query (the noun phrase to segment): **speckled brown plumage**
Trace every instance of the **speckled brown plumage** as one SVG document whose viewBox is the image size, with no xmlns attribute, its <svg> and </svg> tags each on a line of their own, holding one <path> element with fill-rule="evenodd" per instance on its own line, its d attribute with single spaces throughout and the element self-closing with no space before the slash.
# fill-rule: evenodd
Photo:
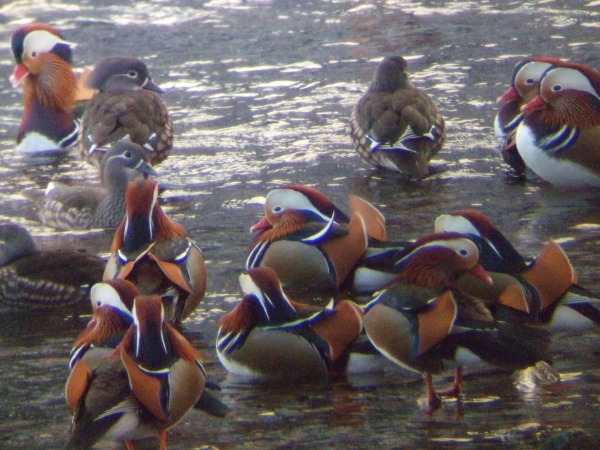
<svg viewBox="0 0 600 450">
<path fill-rule="evenodd" d="M 402 57 L 389 57 L 382 60 L 367 91 L 353 110 L 350 121 L 350 133 L 355 150 L 368 163 L 378 168 L 399 172 L 409 178 L 421 179 L 429 173 L 428 162 L 441 149 L 445 139 L 445 127 L 444 120 L 438 108 L 429 96 L 411 83 L 406 72 L 407 63 Z"/>
<path fill-rule="evenodd" d="M 28 231 L 20 225 L 11 223 L 0 224 L 0 306 L 13 309 L 32 310 L 83 311 L 89 309 L 89 290 L 93 284 L 101 280 L 106 260 L 81 250 L 70 249 L 38 250 Z"/>
<path fill-rule="evenodd" d="M 88 85 L 98 91 L 90 101 L 83 116 L 80 147 L 83 158 L 97 166 L 107 146 L 122 139 L 127 139 L 144 147 L 147 152 L 152 166 L 162 162 L 170 153 L 173 143 L 173 132 L 172 123 L 166 105 L 157 93 L 164 92 L 150 80 L 146 64 L 135 58 L 118 57 L 99 60 L 88 80 Z"/>
</svg>

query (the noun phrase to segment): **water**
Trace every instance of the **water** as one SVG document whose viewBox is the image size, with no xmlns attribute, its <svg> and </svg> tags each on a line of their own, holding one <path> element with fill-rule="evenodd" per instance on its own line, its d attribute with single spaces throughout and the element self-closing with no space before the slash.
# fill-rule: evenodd
<svg viewBox="0 0 600 450">
<path fill-rule="evenodd" d="M 345 209 L 347 194 L 358 194 L 380 207 L 387 220 L 390 238 L 413 239 L 431 230 L 436 215 L 464 206 L 482 207 L 525 255 L 534 255 L 548 239 L 560 240 L 579 273 L 581 284 L 599 293 L 600 212 L 597 192 L 563 193 L 533 178 L 515 180 L 500 160 L 492 127 L 496 98 L 507 88 L 514 63 L 532 53 L 568 58 L 600 68 L 598 1 L 384 1 L 370 3 L 348 0 L 322 1 L 141 1 L 126 7 L 115 1 L 22 1 L 11 1 L 0 7 L 0 118 L 0 220 L 17 220 L 29 227 L 43 248 L 82 247 L 106 256 L 112 235 L 107 232 L 55 232 L 38 224 L 35 207 L 21 196 L 22 189 L 44 186 L 55 173 L 80 178 L 96 176 L 75 155 L 56 165 L 36 164 L 12 152 L 20 118 L 21 96 L 7 81 L 13 66 L 8 40 L 16 26 L 35 20 L 53 23 L 70 40 L 79 44 L 75 51 L 75 65 L 91 65 L 97 57 L 121 54 L 135 55 L 147 61 L 154 80 L 168 92 L 164 96 L 175 122 L 175 146 L 172 156 L 157 168 L 166 190 L 163 197 L 167 212 L 185 225 L 204 250 L 208 262 L 209 284 L 206 300 L 182 329 L 202 352 L 210 377 L 223 385 L 222 399 L 233 409 L 224 421 L 193 412 L 169 433 L 170 448 L 226 447 L 425 447 L 456 446 L 536 448 L 549 434 L 576 427 L 595 433 L 599 411 L 600 379 L 597 332 L 555 338 L 555 364 L 565 380 L 558 389 L 545 389 L 530 381 L 499 374 L 474 374 L 467 379 L 462 403 L 448 403 L 429 420 L 417 404 L 424 391 L 420 378 L 390 366 L 386 373 L 349 381 L 311 385 L 255 386 L 227 375 L 216 359 L 213 347 L 218 317 L 239 301 L 238 276 L 243 267 L 250 236 L 248 229 L 262 214 L 261 202 L 269 190 L 289 181 L 314 185 Z M 63 395 L 68 353 L 73 337 L 84 324 L 58 318 L 7 315 L 0 318 L 0 448 L 60 448 L 66 441 L 70 418 Z M 419 183 L 404 183 L 369 169 L 352 150 L 347 125 L 351 108 L 365 90 L 379 58 L 397 53 L 407 58 L 414 83 L 433 95 L 446 118 L 448 138 L 444 149 L 433 163 L 442 172 Z"/>
</svg>

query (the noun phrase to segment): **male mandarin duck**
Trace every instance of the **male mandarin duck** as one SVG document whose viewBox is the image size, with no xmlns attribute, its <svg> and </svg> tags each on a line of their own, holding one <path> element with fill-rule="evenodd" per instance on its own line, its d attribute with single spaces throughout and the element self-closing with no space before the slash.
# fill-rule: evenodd
<svg viewBox="0 0 600 450">
<path fill-rule="evenodd" d="M 137 58 L 127 57 L 112 57 L 98 60 L 87 82 L 89 87 L 97 91 L 88 104 L 82 119 L 80 146 L 82 157 L 94 165 L 99 166 L 103 154 L 111 144 L 125 138 L 144 147 L 151 163 L 155 165 L 166 159 L 171 150 L 173 142 L 172 122 L 165 104 L 158 94 L 163 93 L 162 89 L 154 83 L 150 77 L 146 64 Z"/>
<path fill-rule="evenodd" d="M 424 374 L 427 390 L 426 413 L 431 414 L 441 406 L 440 395 L 458 396 L 462 388 L 463 366 L 479 360 L 509 370 L 521 369 L 546 359 L 550 341 L 547 331 L 523 324 L 497 321 L 485 304 L 478 299 L 465 296 L 457 289 L 456 280 L 461 274 L 470 273 L 490 283 L 489 277 L 478 263 L 479 253 L 474 242 L 455 235 L 444 233 L 430 236 L 405 257 L 401 270 L 390 286 L 381 291 L 365 306 L 364 327 L 367 335 L 375 347 L 393 362 L 403 367 Z M 432 382 L 432 375 L 452 367 L 457 367 L 453 386 L 446 391 L 436 392 Z"/>
<path fill-rule="evenodd" d="M 367 247 L 371 239 L 382 241 L 386 240 L 385 220 L 382 214 L 371 204 L 357 196 L 351 196 L 349 201 L 352 213 L 350 218 L 334 205 L 326 196 L 316 189 L 305 185 L 289 184 L 268 192 L 265 203 L 265 216 L 250 229 L 256 234 L 251 245 L 251 251 L 247 259 L 246 268 L 261 267 L 272 267 L 276 272 L 285 287 L 301 290 L 337 291 Z"/>
<path fill-rule="evenodd" d="M 542 324 L 552 331 L 579 330 L 600 326 L 600 300 L 591 293 L 577 284 L 577 276 L 567 256 L 557 243 L 550 241 L 534 259 L 524 258 L 483 212 L 472 209 L 462 209 L 438 217 L 435 222 L 435 232 L 455 232 L 463 234 L 477 244 L 480 251 L 480 263 L 488 272 L 493 280 L 493 285 L 485 285 L 471 277 L 466 276 L 459 279 L 458 284 L 464 292 L 474 294 L 493 302 L 500 300 L 500 304 L 513 310 L 520 312 L 521 320 Z"/>
<path fill-rule="evenodd" d="M 86 361 L 90 358 L 95 359 L 94 352 L 100 348 L 100 355 L 106 354 L 103 350 L 107 348 L 112 349 L 116 348 L 133 322 L 132 312 L 134 300 L 140 293 L 136 286 L 127 280 L 115 279 L 94 284 L 90 292 L 90 297 L 93 313 L 92 317 L 86 327 L 75 340 L 71 353 L 70 366 L 72 371 L 67 384 L 67 401 L 70 406 L 76 402 L 70 397 L 80 395 L 78 391 L 90 375 L 91 370 L 90 366 Z M 218 417 L 224 417 L 228 411 L 228 407 L 221 402 L 211 391 L 205 389 L 194 408 L 201 410 Z M 221 389 L 214 383 L 206 382 L 205 388 L 212 389 Z"/>
<path fill-rule="evenodd" d="M 190 316 L 204 296 L 207 282 L 205 262 L 200 248 L 189 236 L 187 230 L 168 216 L 163 210 L 158 202 L 158 183 L 152 179 L 138 179 L 130 182 L 126 191 L 126 214 L 115 233 L 111 249 L 112 253 L 105 268 L 104 279 L 122 278 L 133 282 L 143 294 L 156 294 L 165 296 L 167 320 L 171 323 L 178 323 Z"/>
<path fill-rule="evenodd" d="M 50 182 L 42 198 L 35 199 L 40 205 L 39 216 L 42 224 L 62 230 L 82 230 L 96 228 L 116 228 L 121 222 L 125 214 L 125 191 L 130 180 L 137 176 L 157 175 L 156 171 L 148 164 L 146 152 L 141 146 L 130 142 L 116 142 L 104 156 L 101 168 L 102 187 L 90 184 L 68 184 L 58 181 Z"/>
<path fill-rule="evenodd" d="M 404 241 L 395 241 L 391 242 L 371 243 L 354 267 L 348 278 L 347 285 L 354 294 L 361 296 L 367 295 L 370 296 L 377 291 L 385 287 L 395 278 L 405 255 L 409 253 L 414 246 L 414 242 Z"/>
<path fill-rule="evenodd" d="M 350 122 L 350 131 L 353 144 L 359 155 L 367 162 L 375 167 L 398 172 L 409 178 L 420 179 L 429 173 L 428 162 L 442 148 L 445 138 L 445 125 L 444 120 L 437 106 L 427 94 L 413 85 L 406 72 L 407 64 L 403 57 L 385 57 L 379 64 L 371 84 L 352 112 Z"/>
<path fill-rule="evenodd" d="M 21 86 L 23 90 L 24 110 L 17 137 L 17 151 L 27 153 L 64 152 L 74 145 L 78 136 L 78 125 L 70 113 L 77 101 L 89 98 L 90 93 L 82 89 L 72 68 L 72 43 L 66 41 L 54 27 L 41 23 L 32 23 L 18 28 L 11 36 L 11 48 L 16 64 L 10 79 L 14 87 Z"/>
<path fill-rule="evenodd" d="M 205 375 L 197 350 L 173 327 L 164 321 L 165 314 L 161 298 L 155 295 L 149 296 L 135 296 L 132 309 L 132 324 L 116 349 L 100 348 L 89 349 L 75 365 L 68 380 L 66 391 L 68 403 L 74 413 L 72 432 L 67 448 L 88 448 L 102 438 L 124 440 L 129 449 L 133 448 L 131 440 L 159 435 L 161 449 L 166 449 L 167 430 L 178 422 L 199 400 L 204 389 Z M 126 308 L 112 306 L 113 314 L 126 314 Z"/>
<path fill-rule="evenodd" d="M 540 94 L 522 107 L 523 119 L 516 132 L 516 142 L 519 153 L 526 165 L 544 180 L 558 187 L 567 188 L 600 187 L 600 146 L 597 141 L 600 134 L 600 73 L 584 65 L 573 63 L 564 63 L 559 67 L 551 67 L 545 71 L 540 82 Z"/>
<path fill-rule="evenodd" d="M 39 250 L 30 234 L 23 226 L 13 223 L 0 224 L 0 307 L 8 307 L 12 309 L 51 311 L 49 310 L 64 311 L 73 308 L 75 312 L 87 310 L 89 291 L 93 284 L 101 280 L 105 264 L 104 259 L 81 250 L 71 249 Z"/>
<path fill-rule="evenodd" d="M 82 359 L 89 350 L 96 348 L 116 348 L 133 322 L 132 310 L 134 298 L 140 295 L 139 291 L 130 281 L 118 279 L 97 283 L 91 288 L 89 298 L 93 311 L 92 316 L 85 329 L 81 331 L 75 340 L 71 351 L 69 367 L 73 371 L 81 371 L 81 373 L 71 373 L 72 380 L 75 384 L 80 375 L 87 377 L 90 369 Z M 69 400 L 69 383 L 67 389 L 67 401 L 70 405 L 74 402 Z"/>
<path fill-rule="evenodd" d="M 504 161 L 514 169 L 517 174 L 524 174 L 526 167 L 517 149 L 515 141 L 516 130 L 523 117 L 521 107 L 538 95 L 540 80 L 544 72 L 552 66 L 559 66 L 565 62 L 557 58 L 543 57 L 530 57 L 518 62 L 512 73 L 511 86 L 498 100 L 501 105 L 499 111 L 494 120 L 494 128 L 496 136 L 505 138 L 501 151 Z"/>
<path fill-rule="evenodd" d="M 296 302 L 287 297 L 274 270 L 268 267 L 247 269 L 239 278 L 244 298 L 235 308 L 221 318 L 217 337 L 216 348 L 219 359 L 229 372 L 256 380 L 309 379 L 318 380 L 345 370 L 351 363 L 347 348 L 358 339 L 362 330 L 362 309 L 356 304 L 347 300 L 342 301 L 332 308 L 319 308 Z"/>
</svg>

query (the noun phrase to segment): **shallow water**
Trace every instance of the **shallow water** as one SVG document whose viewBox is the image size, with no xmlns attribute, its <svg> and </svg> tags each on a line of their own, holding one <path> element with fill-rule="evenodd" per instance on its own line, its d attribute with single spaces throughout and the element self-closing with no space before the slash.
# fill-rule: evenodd
<svg viewBox="0 0 600 450">
<path fill-rule="evenodd" d="M 97 57 L 130 53 L 147 61 L 155 82 L 162 86 L 175 124 L 175 148 L 168 160 L 158 167 L 166 210 L 189 229 L 203 249 L 208 262 L 209 282 L 206 300 L 182 329 L 202 351 L 210 377 L 222 383 L 222 399 L 231 406 L 230 416 L 222 421 L 193 412 L 169 433 L 169 447 L 185 449 L 207 445 L 226 448 L 257 447 L 437 447 L 445 445 L 534 448 L 556 431 L 578 427 L 595 434 L 599 415 L 600 379 L 597 331 L 574 337 L 561 335 L 554 338 L 555 362 L 565 381 L 552 390 L 501 374 L 473 375 L 467 379 L 462 403 L 450 403 L 428 420 L 417 404 L 424 391 L 420 378 L 390 366 L 385 374 L 319 385 L 254 386 L 227 375 L 216 359 L 213 349 L 217 318 L 239 300 L 238 276 L 244 265 L 250 227 L 261 215 L 261 203 L 268 190 L 288 182 L 314 185 L 344 208 L 347 194 L 358 194 L 378 205 L 387 218 L 392 239 L 411 239 L 431 230 L 436 215 L 465 206 L 482 207 L 525 255 L 534 255 L 548 239 L 560 240 L 578 271 L 581 284 L 599 293 L 600 212 L 598 192 L 563 193 L 529 176 L 526 181 L 513 179 L 496 152 L 499 145 L 492 128 L 496 98 L 507 88 L 514 63 L 526 55 L 541 54 L 569 58 L 600 69 L 600 13 L 597 1 L 383 1 L 371 3 L 348 0 L 320 1 L 140 1 L 127 8 L 116 1 L 12 1 L 0 7 L 0 150 L 0 219 L 24 222 L 44 248 L 76 246 L 106 255 L 112 235 L 108 232 L 55 232 L 37 223 L 35 207 L 21 195 L 24 188 L 43 187 L 56 173 L 80 178 L 96 176 L 75 155 L 53 165 L 35 163 L 12 152 L 20 118 L 21 96 L 7 81 L 13 65 L 8 42 L 10 33 L 20 24 L 36 20 L 53 23 L 70 40 L 79 44 L 75 51 L 75 65 L 91 65 Z M 53 448 L 65 445 L 70 418 L 63 396 L 71 339 L 84 324 L 58 318 L 7 315 L 0 317 L 0 448 Z M 347 125 L 351 108 L 365 90 L 379 58 L 397 53 L 407 57 L 413 81 L 433 96 L 446 118 L 448 138 L 444 149 L 433 162 L 439 173 L 419 183 L 406 183 L 369 169 L 352 150 Z"/>
</svg>

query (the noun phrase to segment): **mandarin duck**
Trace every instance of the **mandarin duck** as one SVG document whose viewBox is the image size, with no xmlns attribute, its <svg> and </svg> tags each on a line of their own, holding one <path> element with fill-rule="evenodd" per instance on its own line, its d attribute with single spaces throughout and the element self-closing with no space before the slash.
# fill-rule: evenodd
<svg viewBox="0 0 600 450">
<path fill-rule="evenodd" d="M 0 225 L 0 306 L 31 311 L 35 310 L 46 311 L 73 308 L 77 311 L 87 309 L 90 288 L 95 283 L 101 280 L 106 260 L 82 250 L 70 249 L 39 250 L 29 232 L 21 225 L 14 223 L 5 223 Z"/>
<path fill-rule="evenodd" d="M 114 279 L 94 284 L 90 291 L 90 297 L 93 313 L 92 317 L 86 327 L 75 340 L 70 356 L 70 365 L 71 372 L 67 386 L 67 400 L 70 406 L 75 402 L 69 398 L 71 390 L 77 391 L 77 387 L 89 376 L 90 366 L 84 361 L 80 362 L 90 350 L 110 348 L 114 349 L 122 340 L 133 321 L 132 311 L 134 300 L 140 293 L 136 286 L 127 280 L 119 279 Z M 210 391 L 221 389 L 216 383 L 206 381 L 204 391 L 193 409 L 198 409 L 218 417 L 224 417 L 227 413 L 229 408 Z"/>
<path fill-rule="evenodd" d="M 348 300 L 341 301 L 333 308 L 314 307 L 289 299 L 285 293 L 275 271 L 267 266 L 246 270 L 239 278 L 244 297 L 236 307 L 221 318 L 216 343 L 217 354 L 222 364 L 229 372 L 255 380 L 309 379 L 318 380 L 345 370 L 350 363 L 348 349 L 359 337 L 362 330 L 362 309 L 356 304 Z"/>
<path fill-rule="evenodd" d="M 140 146 L 130 142 L 116 142 L 104 156 L 101 168 L 102 187 L 90 184 L 69 184 L 59 181 L 51 181 L 43 195 L 36 193 L 31 193 L 27 195 L 40 204 L 39 216 L 42 224 L 62 230 L 83 230 L 95 228 L 116 228 L 121 222 L 125 214 L 125 190 L 130 180 L 137 176 L 157 175 L 156 171 L 148 164 L 146 151 Z"/>
<path fill-rule="evenodd" d="M 352 112 L 350 122 L 350 133 L 354 147 L 363 160 L 378 168 L 394 171 L 412 179 L 420 179 L 429 174 L 428 161 L 442 149 L 445 138 L 445 123 L 439 109 L 427 94 L 414 86 L 408 77 L 406 61 L 401 57 L 385 57 L 379 64 L 371 84 Z"/>
<path fill-rule="evenodd" d="M 479 281 L 467 276 L 460 278 L 458 284 L 464 292 L 471 293 L 492 302 L 498 301 L 512 313 L 513 318 L 520 315 L 522 321 L 540 323 L 552 331 L 581 330 L 600 326 L 600 300 L 592 293 L 577 284 L 577 275 L 567 256 L 557 243 L 550 241 L 535 258 L 524 258 L 483 212 L 472 209 L 462 209 L 438 217 L 435 222 L 435 232 L 455 232 L 463 234 L 477 244 L 480 251 L 480 263 L 490 275 L 493 280 L 493 285 L 484 285 Z"/>
<path fill-rule="evenodd" d="M 128 449 L 133 449 L 132 440 L 158 435 L 161 449 L 166 449 L 167 430 L 178 422 L 198 401 L 204 389 L 205 375 L 197 350 L 174 328 L 164 321 L 164 309 L 160 296 L 135 296 L 132 309 L 132 323 L 116 349 L 98 347 L 88 350 L 76 363 L 67 382 L 66 392 L 68 403 L 74 414 L 72 432 L 67 448 L 89 448 L 102 438 L 124 440 Z M 128 309 L 112 305 L 105 313 L 103 320 L 112 321 L 106 314 L 126 315 Z"/>
<path fill-rule="evenodd" d="M 158 183 L 151 179 L 140 179 L 129 182 L 126 192 L 126 214 L 116 231 L 112 243 L 111 254 L 105 269 L 104 280 L 116 278 L 126 279 L 134 283 L 143 294 L 156 294 L 164 296 L 167 319 L 169 323 L 179 323 L 191 315 L 204 296 L 207 282 L 205 262 L 200 247 L 190 238 L 186 229 L 167 215 L 158 202 Z"/>
<path fill-rule="evenodd" d="M 494 128 L 496 136 L 504 138 L 501 153 L 505 163 L 512 167 L 517 175 L 525 173 L 526 166 L 518 152 L 515 141 L 516 130 L 523 117 L 521 107 L 538 95 L 540 80 L 543 74 L 549 67 L 560 65 L 565 61 L 556 58 L 542 57 L 529 57 L 516 64 L 511 77 L 511 85 L 507 91 L 499 97 L 498 101 L 501 105 L 499 110 L 494 120 Z"/>
<path fill-rule="evenodd" d="M 153 166 L 167 158 L 171 150 L 173 142 L 172 122 L 165 104 L 158 94 L 165 92 L 151 80 L 146 63 L 136 58 L 126 57 L 109 57 L 98 61 L 88 79 L 88 87 L 98 90 L 88 104 L 82 119 L 80 147 L 83 158 L 94 165 L 99 166 L 104 153 L 110 145 L 125 138 L 144 147 Z"/>
<path fill-rule="evenodd" d="M 600 134 L 600 73 L 584 65 L 573 63 L 564 63 L 559 67 L 551 67 L 546 70 L 541 78 L 539 95 L 522 107 L 523 119 L 516 132 L 516 142 L 519 153 L 526 165 L 541 178 L 557 187 L 568 188 L 600 187 L 600 146 L 597 141 Z"/>
<path fill-rule="evenodd" d="M 463 365 L 479 361 L 509 370 L 525 368 L 548 358 L 549 336 L 545 330 L 524 324 L 498 321 L 484 303 L 478 299 L 464 295 L 457 289 L 456 280 L 461 274 L 470 273 L 488 282 L 490 278 L 478 263 L 479 253 L 474 242 L 456 235 L 440 233 L 430 236 L 406 256 L 400 271 L 389 287 L 377 293 L 365 307 L 364 326 L 367 335 L 375 347 L 385 356 L 402 367 L 421 373 L 425 378 L 427 396 L 426 413 L 430 415 L 441 406 L 440 396 L 445 395 L 457 397 L 462 389 Z M 452 367 L 457 367 L 453 386 L 449 390 L 439 392 L 434 389 L 432 375 Z"/>
<path fill-rule="evenodd" d="M 396 241 L 392 242 L 372 243 L 365 251 L 354 267 L 348 278 L 349 280 L 348 284 L 351 291 L 358 296 L 371 295 L 375 292 L 387 286 L 397 275 L 398 268 L 402 261 L 404 256 L 411 251 L 410 249 L 414 246 L 414 242 L 404 241 Z"/>
<path fill-rule="evenodd" d="M 78 124 L 71 115 L 77 101 L 89 98 L 92 94 L 83 88 L 72 68 L 72 43 L 66 41 L 54 27 L 43 23 L 32 23 L 20 27 L 12 34 L 10 42 L 16 65 L 10 79 L 14 87 L 22 87 L 23 93 L 24 109 L 17 137 L 17 151 L 31 154 L 65 152 L 76 143 L 78 135 Z"/>
<path fill-rule="evenodd" d="M 316 189 L 305 185 L 290 184 L 269 192 L 265 200 L 265 216 L 250 229 L 256 234 L 251 244 L 251 250 L 246 262 L 246 268 L 261 267 L 272 267 L 285 287 L 296 290 L 337 291 L 362 255 L 371 240 L 386 241 L 385 218 L 373 205 L 357 196 L 351 196 L 349 201 L 352 214 L 350 218 L 339 209 L 323 194 Z"/>
<path fill-rule="evenodd" d="M 71 349 L 69 366 L 71 370 L 82 370 L 79 374 L 70 373 L 75 384 L 79 376 L 88 375 L 89 369 L 85 367 L 85 362 L 78 366 L 84 356 L 90 349 L 101 348 L 115 349 L 133 322 L 132 310 L 134 298 L 140 295 L 139 290 L 133 284 L 126 280 L 115 279 L 97 283 L 91 288 L 89 298 L 92 309 L 92 316 L 85 329 L 77 336 Z M 67 402 L 72 405 L 67 392 Z"/>
</svg>

